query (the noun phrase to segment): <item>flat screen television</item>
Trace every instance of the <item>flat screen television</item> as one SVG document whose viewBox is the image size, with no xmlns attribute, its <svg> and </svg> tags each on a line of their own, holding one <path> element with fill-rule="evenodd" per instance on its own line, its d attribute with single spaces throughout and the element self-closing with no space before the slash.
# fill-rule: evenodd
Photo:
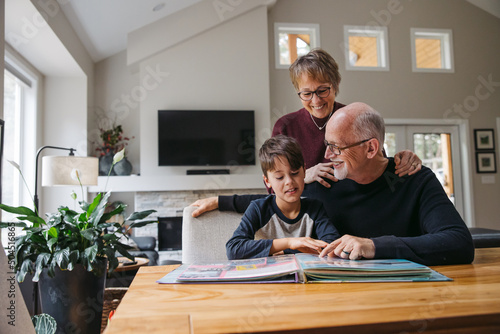
<svg viewBox="0 0 500 334">
<path fill-rule="evenodd" d="M 158 156 L 159 166 L 221 166 L 244 165 L 255 165 L 255 143 L 254 110 L 158 110 Z"/>
</svg>

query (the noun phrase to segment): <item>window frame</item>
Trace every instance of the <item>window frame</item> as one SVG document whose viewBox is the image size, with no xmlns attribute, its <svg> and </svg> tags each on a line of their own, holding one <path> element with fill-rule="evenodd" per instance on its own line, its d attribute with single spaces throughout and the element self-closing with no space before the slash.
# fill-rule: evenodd
<svg viewBox="0 0 500 334">
<path fill-rule="evenodd" d="M 19 104 L 16 108 L 20 108 L 21 112 L 16 116 L 19 123 L 18 134 L 19 139 L 17 157 L 6 157 L 4 152 L 4 159 L 17 159 L 15 162 L 19 164 L 28 185 L 30 191 L 34 191 L 35 159 L 36 150 L 39 135 L 38 133 L 40 125 L 38 121 L 40 90 L 41 90 L 40 83 L 43 77 L 30 64 L 8 45 L 6 45 L 4 58 L 5 66 L 4 70 L 10 72 L 18 81 L 21 90 Z M 28 190 L 22 181 L 20 177 L 16 181 L 18 184 L 18 192 L 14 194 L 14 206 L 21 205 L 30 206 L 33 200 Z"/>
<path fill-rule="evenodd" d="M 410 28 L 411 40 L 412 72 L 428 73 L 454 73 L 453 35 L 451 29 L 441 29 L 419 28 Z M 441 58 L 442 68 L 417 68 L 416 45 L 416 38 L 440 39 L 441 43 Z"/>
<path fill-rule="evenodd" d="M 288 64 L 280 64 L 279 38 L 279 33 L 298 34 L 308 34 L 311 36 L 310 47 L 312 51 L 312 49 L 320 47 L 320 24 L 295 23 L 274 22 L 274 39 L 275 61 L 275 69 L 289 69 L 290 65 Z"/>
<path fill-rule="evenodd" d="M 369 26 L 362 26 L 344 25 L 344 44 L 345 66 L 346 70 L 351 71 L 390 71 L 389 58 L 388 31 L 387 27 Z M 377 39 L 377 58 L 378 66 L 357 66 L 351 65 L 349 59 L 350 59 L 349 38 L 351 36 L 374 37 Z"/>
</svg>

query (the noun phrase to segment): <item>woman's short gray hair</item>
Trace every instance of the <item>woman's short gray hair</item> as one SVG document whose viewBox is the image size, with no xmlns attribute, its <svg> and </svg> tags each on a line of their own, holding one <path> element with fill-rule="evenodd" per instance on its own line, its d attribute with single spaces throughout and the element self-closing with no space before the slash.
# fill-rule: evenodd
<svg viewBox="0 0 500 334">
<path fill-rule="evenodd" d="M 341 78 L 338 65 L 334 58 L 329 53 L 322 49 L 318 48 L 312 50 L 307 54 L 296 59 L 294 63 L 290 66 L 289 71 L 291 80 L 296 90 L 299 91 L 300 82 L 302 75 L 306 74 L 314 80 L 331 84 L 336 95 L 338 95 Z"/>
</svg>

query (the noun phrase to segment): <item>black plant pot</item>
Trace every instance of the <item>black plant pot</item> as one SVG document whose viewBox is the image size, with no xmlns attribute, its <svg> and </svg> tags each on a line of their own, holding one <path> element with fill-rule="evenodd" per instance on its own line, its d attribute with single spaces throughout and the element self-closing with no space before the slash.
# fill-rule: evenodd
<svg viewBox="0 0 500 334">
<path fill-rule="evenodd" d="M 99 158 L 99 175 L 102 176 L 107 176 L 109 172 L 110 174 L 109 175 L 116 175 L 113 168 L 110 173 L 110 169 L 111 169 L 113 163 L 114 153 L 110 152 L 109 152 L 104 155 L 100 157 Z"/>
<path fill-rule="evenodd" d="M 103 303 L 103 295 L 105 286 L 107 261 L 103 261 L 99 265 L 101 270 L 98 270 L 103 274 L 96 276 L 93 272 L 89 272 L 81 265 L 77 265 L 72 271 L 56 269 L 54 278 L 49 277 L 46 268 L 40 276 L 39 285 L 40 297 L 42 312 L 50 315 L 55 318 L 58 327 L 56 333 L 73 333 L 100 334 Z"/>
</svg>

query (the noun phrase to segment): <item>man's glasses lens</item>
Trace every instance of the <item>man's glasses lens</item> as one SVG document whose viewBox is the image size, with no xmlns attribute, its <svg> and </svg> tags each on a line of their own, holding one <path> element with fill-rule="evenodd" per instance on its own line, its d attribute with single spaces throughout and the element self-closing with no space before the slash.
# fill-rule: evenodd
<svg viewBox="0 0 500 334">
<path fill-rule="evenodd" d="M 341 152 L 338 146 L 328 143 L 325 139 L 324 143 L 327 148 L 333 153 L 336 155 L 340 155 L 341 153 Z"/>
</svg>

